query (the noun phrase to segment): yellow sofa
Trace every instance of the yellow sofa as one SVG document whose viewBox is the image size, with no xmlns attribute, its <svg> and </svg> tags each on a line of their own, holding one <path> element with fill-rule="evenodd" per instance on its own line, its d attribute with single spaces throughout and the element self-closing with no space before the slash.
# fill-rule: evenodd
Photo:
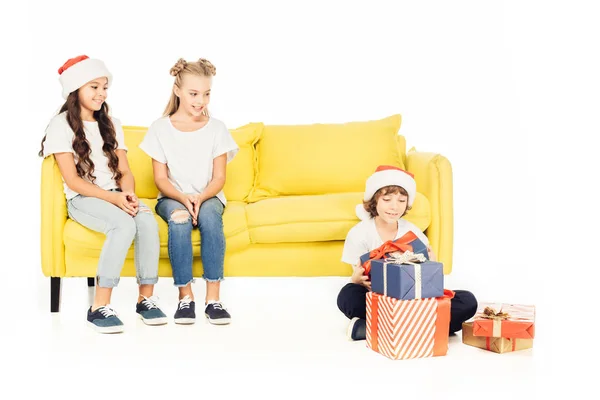
<svg viewBox="0 0 600 400">
<path fill-rule="evenodd" d="M 447 274 L 451 272 L 453 244 L 453 196 L 451 164 L 440 154 L 406 151 L 405 137 L 398 134 L 401 122 L 401 115 L 394 115 L 380 120 L 332 124 L 281 126 L 253 123 L 230 131 L 241 149 L 227 168 L 227 180 L 224 189 L 228 202 L 223 218 L 226 241 L 225 276 L 342 276 L 350 274 L 351 268 L 340 261 L 344 239 L 349 229 L 359 221 L 355 214 L 355 205 L 361 202 L 366 178 L 381 164 L 392 165 L 407 169 L 415 175 L 418 193 L 412 209 L 405 218 L 414 223 L 426 233 Z M 51 311 L 59 311 L 60 277 L 88 277 L 88 284 L 92 287 L 98 260 L 105 236 L 85 228 L 67 217 L 66 205 L 61 176 L 53 156 L 45 158 L 42 165 L 41 206 L 41 244 L 42 270 L 45 276 L 51 277 Z M 136 181 L 136 195 L 154 209 L 158 192 L 153 180 L 151 159 L 137 147 L 147 130 L 142 127 L 124 127 L 129 162 Z M 160 231 L 160 250 L 159 277 L 172 277 L 167 250 L 167 224 L 156 215 Z M 194 276 L 202 276 L 198 230 L 194 230 L 192 237 L 194 253 Z M 122 277 L 135 276 L 133 245 L 123 266 Z"/>
</svg>

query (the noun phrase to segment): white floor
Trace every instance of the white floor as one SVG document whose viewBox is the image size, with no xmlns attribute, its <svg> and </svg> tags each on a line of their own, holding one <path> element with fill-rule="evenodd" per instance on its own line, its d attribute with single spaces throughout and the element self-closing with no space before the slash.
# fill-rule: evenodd
<svg viewBox="0 0 600 400">
<path fill-rule="evenodd" d="M 344 337 L 348 321 L 337 309 L 336 297 L 340 287 L 348 280 L 344 277 L 322 278 L 229 278 L 222 284 L 222 298 L 234 319 L 230 326 L 214 326 L 207 323 L 200 312 L 197 324 L 190 326 L 178 326 L 171 321 L 166 326 L 148 327 L 136 318 L 134 303 L 137 291 L 134 279 L 124 278 L 113 295 L 113 305 L 126 325 L 124 334 L 104 335 L 96 333 L 85 325 L 86 306 L 92 293 L 82 278 L 63 279 L 61 313 L 49 312 L 49 278 L 39 278 L 36 303 L 28 319 L 31 329 L 19 330 L 16 345 L 23 346 L 24 355 L 15 359 L 10 370 L 15 378 L 11 383 L 22 391 L 47 392 L 58 389 L 61 398 L 106 397 L 106 390 L 129 393 L 141 399 L 197 393 L 197 398 L 210 393 L 220 394 L 225 398 L 258 394 L 263 398 L 302 398 L 334 394 L 336 398 L 350 394 L 395 398 L 415 394 L 421 399 L 439 397 L 468 399 L 532 398 L 541 385 L 540 374 L 545 362 L 544 321 L 537 321 L 537 336 L 534 349 L 514 353 L 498 354 L 463 345 L 460 334 L 450 337 L 448 356 L 406 361 L 393 361 L 367 348 L 364 341 L 351 343 Z M 163 309 L 171 318 L 175 310 L 177 294 L 170 278 L 162 278 L 155 289 Z M 197 299 L 204 299 L 204 282 L 199 279 L 194 286 Z"/>
</svg>

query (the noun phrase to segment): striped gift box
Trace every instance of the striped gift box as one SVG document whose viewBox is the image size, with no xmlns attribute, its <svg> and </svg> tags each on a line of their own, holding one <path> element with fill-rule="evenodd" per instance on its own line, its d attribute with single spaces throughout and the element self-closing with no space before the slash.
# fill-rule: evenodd
<svg viewBox="0 0 600 400">
<path fill-rule="evenodd" d="M 477 311 L 473 319 L 473 335 L 478 336 L 533 339 L 535 334 L 535 306 L 531 305 L 524 305 L 497 303 L 484 303 L 479 303 Z M 497 315 L 485 315 L 486 308 L 494 312 Z"/>
<path fill-rule="evenodd" d="M 450 300 L 454 295 L 453 291 L 445 290 L 443 297 L 411 300 L 400 300 L 372 292 L 367 293 L 366 301 L 367 323 L 366 341 L 368 347 L 392 359 L 411 359 L 447 355 L 450 317 Z"/>
</svg>

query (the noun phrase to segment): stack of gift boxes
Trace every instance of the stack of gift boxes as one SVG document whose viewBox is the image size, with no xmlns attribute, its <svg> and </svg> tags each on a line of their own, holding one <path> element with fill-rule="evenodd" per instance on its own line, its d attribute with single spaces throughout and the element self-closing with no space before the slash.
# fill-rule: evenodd
<svg viewBox="0 0 600 400">
<path fill-rule="evenodd" d="M 429 261 L 426 246 L 410 231 L 400 239 L 394 242 L 389 241 L 379 248 L 362 256 L 361 261 L 366 274 L 370 275 L 372 291 L 367 293 L 366 304 L 367 313 L 366 318 L 367 331 L 366 340 L 368 347 L 392 359 L 409 359 L 436 356 L 442 356 L 447 353 L 450 316 L 450 301 L 454 293 L 444 289 L 443 278 L 443 265 L 438 262 Z"/>
<path fill-rule="evenodd" d="M 361 263 L 370 277 L 372 290 L 366 294 L 366 342 L 368 347 L 392 359 L 411 359 L 446 355 L 448 348 L 451 303 L 454 293 L 444 289 L 443 263 L 429 261 L 426 246 L 411 232 L 410 232 L 394 242 L 389 241 L 377 249 L 361 256 Z M 533 344 L 534 328 L 534 306 L 481 303 L 473 318 L 463 324 L 463 343 L 499 353 L 531 348 Z"/>
<path fill-rule="evenodd" d="M 462 324 L 462 343 L 498 353 L 503 353 L 532 348 L 535 331 L 535 307 L 531 305 L 480 303 L 474 317 Z"/>
</svg>

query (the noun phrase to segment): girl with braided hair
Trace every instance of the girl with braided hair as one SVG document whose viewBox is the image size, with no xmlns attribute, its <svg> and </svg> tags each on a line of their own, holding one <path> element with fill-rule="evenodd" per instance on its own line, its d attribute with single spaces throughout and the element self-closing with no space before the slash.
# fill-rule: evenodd
<svg viewBox="0 0 600 400">
<path fill-rule="evenodd" d="M 134 242 L 136 273 L 139 286 L 139 294 L 135 309 L 139 316 L 147 325 L 161 325 L 167 322 L 166 315 L 160 310 L 153 295 L 154 284 L 158 281 L 159 244 L 158 225 L 151 210 L 138 199 L 134 192 L 134 179 L 127 160 L 123 129 L 119 120 L 109 115 L 109 108 L 106 102 L 107 90 L 112 82 L 112 76 L 102 61 L 82 55 L 68 60 L 59 70 L 62 95 L 66 101 L 56 116 L 49 122 L 39 155 L 45 158 L 53 154 L 63 178 L 68 215 L 71 219 L 88 228 L 106 235 L 97 268 L 95 298 L 87 313 L 88 326 L 101 333 L 115 333 L 123 331 L 123 324 L 116 312 L 110 305 L 112 291 L 118 284 L 122 267 L 132 242 Z"/>
<path fill-rule="evenodd" d="M 212 63 L 205 59 L 190 62 L 180 58 L 169 72 L 175 79 L 170 99 L 163 116 L 151 124 L 140 146 L 153 160 L 153 169 L 155 183 L 160 192 L 156 212 L 168 225 L 168 251 L 175 285 L 179 291 L 179 303 L 173 320 L 179 324 L 190 324 L 195 322 L 195 301 L 191 285 L 194 280 L 192 271 L 193 253 L 191 237 L 192 229 L 198 228 L 201 236 L 201 256 L 203 267 L 203 278 L 206 282 L 204 313 L 211 324 L 229 324 L 231 316 L 220 301 L 220 283 L 224 275 L 223 269 L 225 249 L 222 215 L 227 202 L 223 192 L 226 176 L 226 166 L 233 158 L 239 149 L 224 123 L 210 115 L 207 108 L 210 102 L 212 79 L 217 72 Z"/>
</svg>

